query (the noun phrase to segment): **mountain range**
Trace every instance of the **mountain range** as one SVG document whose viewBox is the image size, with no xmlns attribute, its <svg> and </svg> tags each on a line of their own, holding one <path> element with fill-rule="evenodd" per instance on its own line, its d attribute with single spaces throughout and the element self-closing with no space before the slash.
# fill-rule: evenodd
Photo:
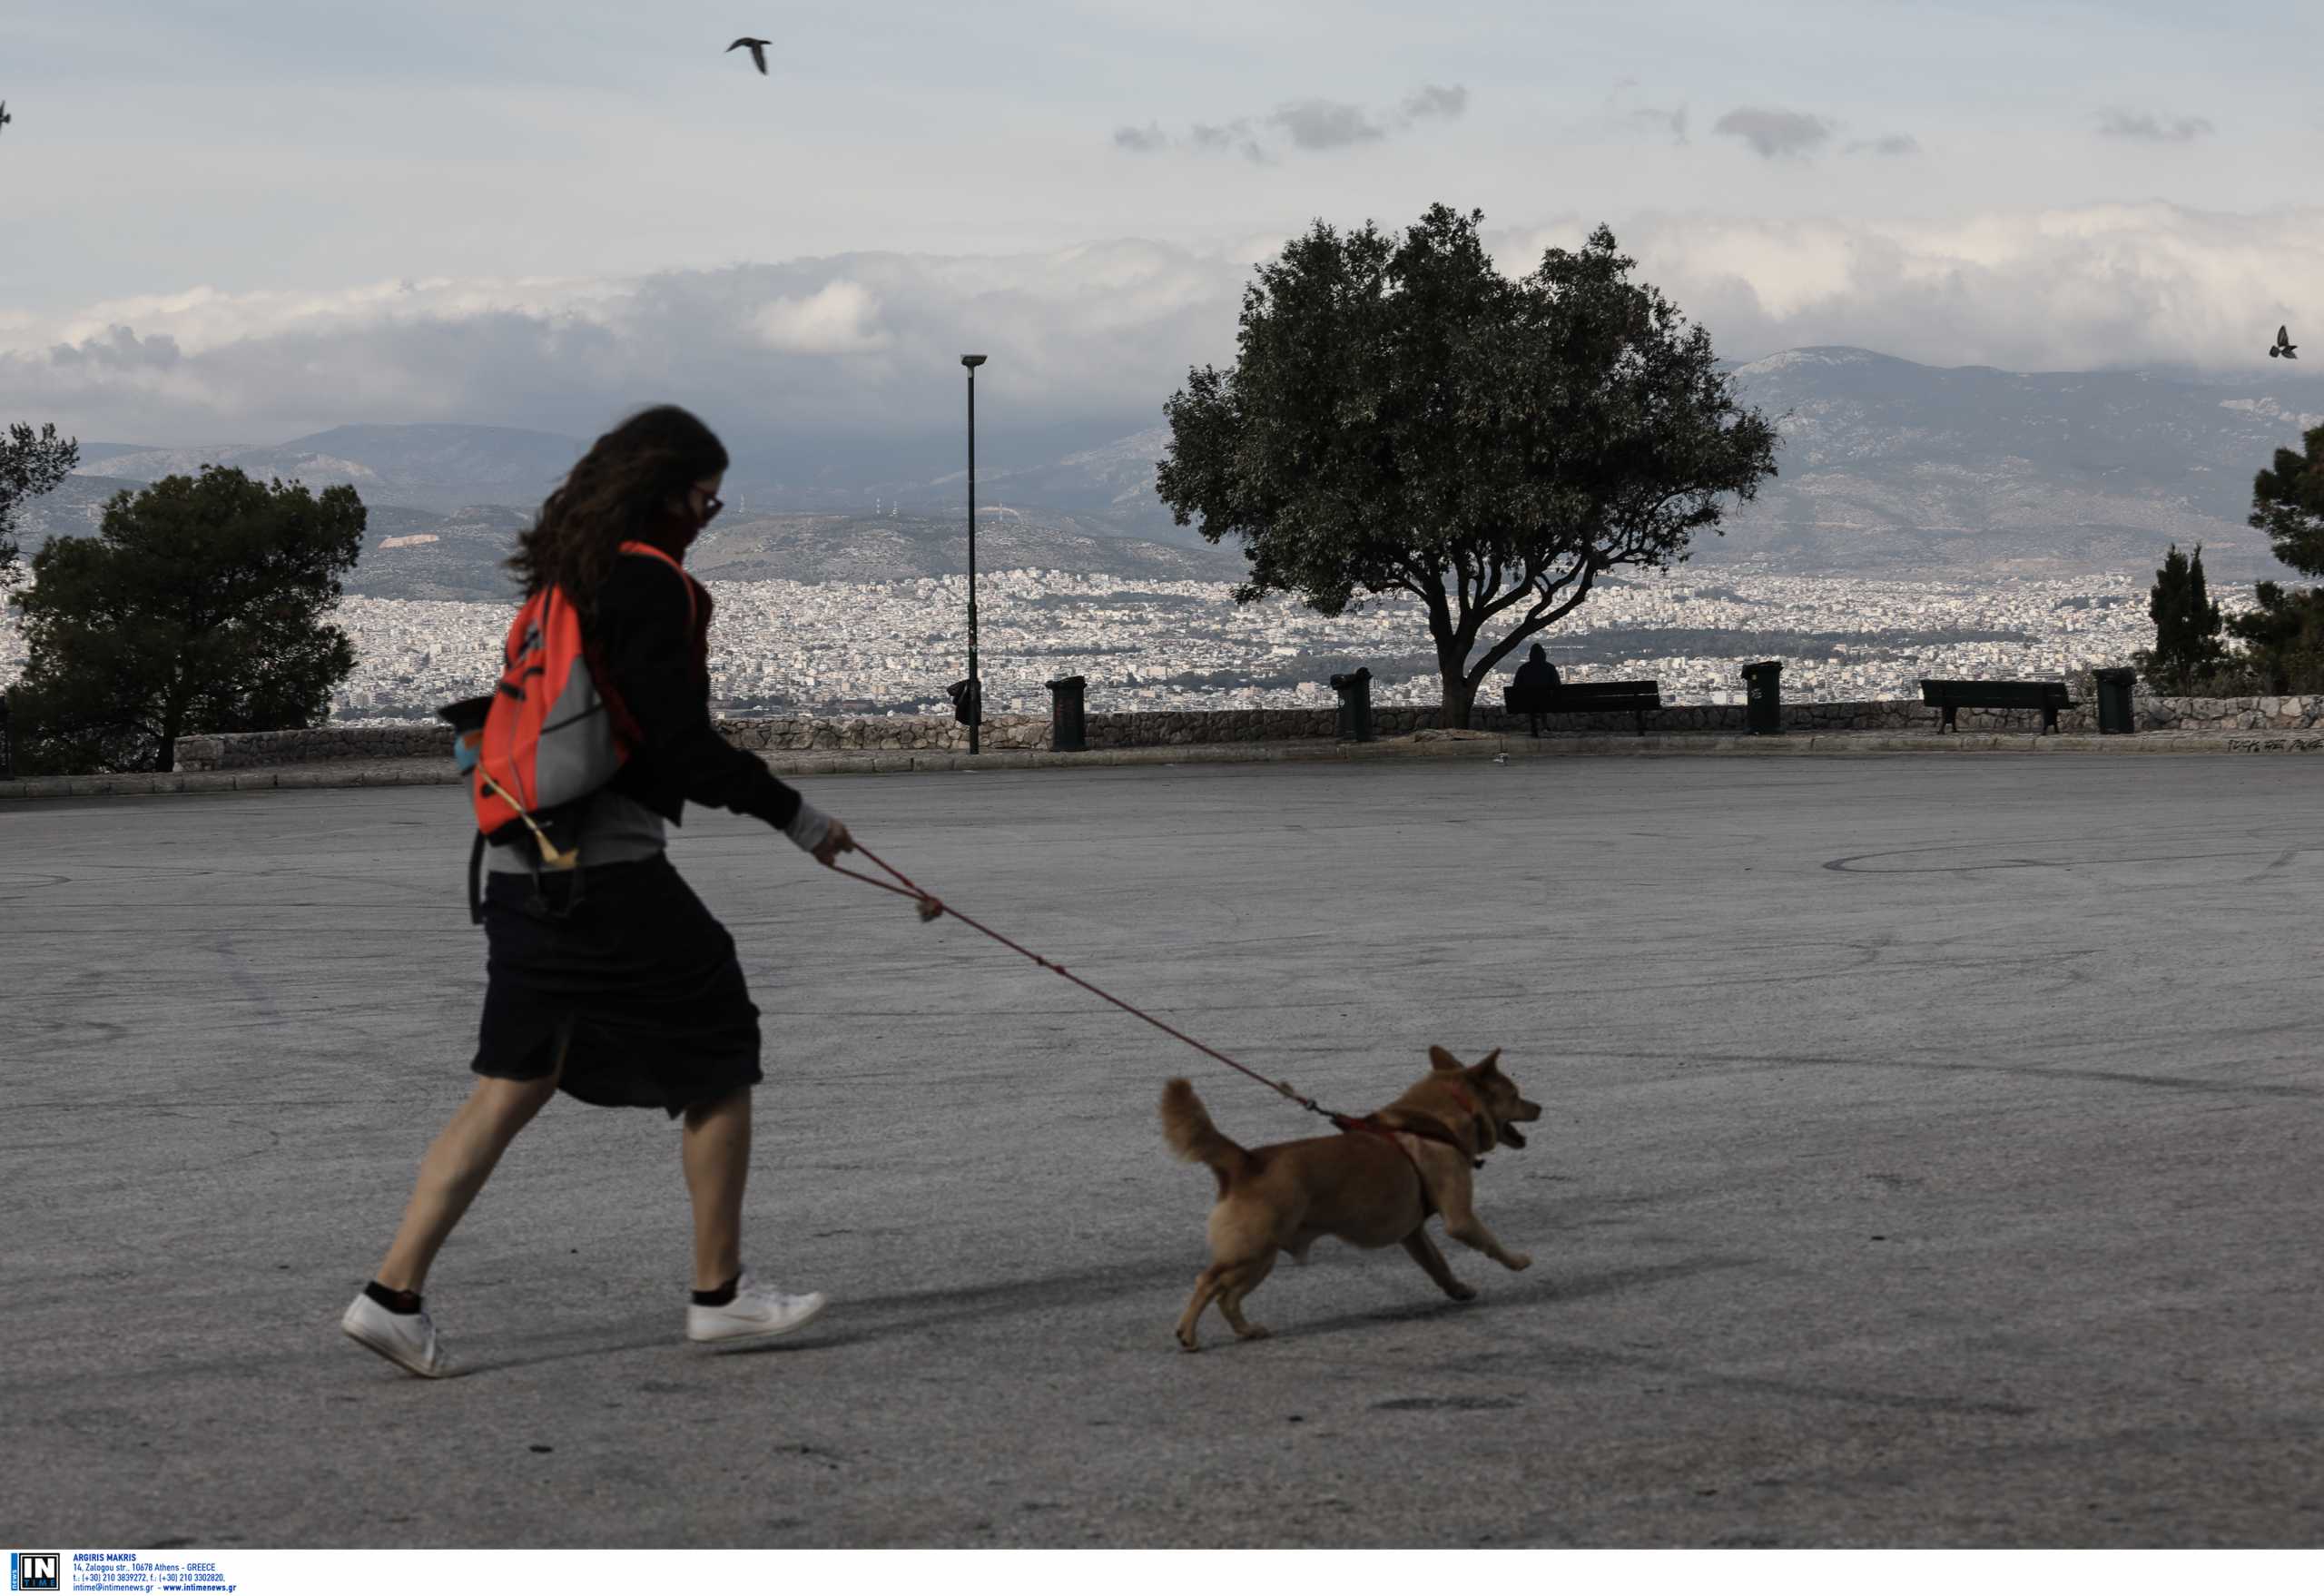
<svg viewBox="0 0 2324 1596">
<path fill-rule="evenodd" d="M 2170 543 L 2204 545 L 2207 571 L 2226 581 L 2287 575 L 2246 521 L 2252 475 L 2324 419 L 2324 378 L 2273 369 L 2236 379 L 2135 371 L 2034 373 L 1925 366 L 1852 347 L 1817 347 L 1730 367 L 1738 398 L 1779 425 L 1778 475 L 1727 516 L 1723 536 L 1699 538 L 1692 566 L 1832 576 L 2147 574 Z M 532 510 L 586 445 L 582 439 L 505 427 L 344 426 L 279 445 L 182 449 L 84 443 L 81 471 L 56 492 L 23 507 L 23 542 L 89 527 L 112 493 L 212 460 L 262 476 L 358 486 L 371 511 L 369 545 L 350 589 L 386 596 L 505 597 L 498 563 Z M 965 568 L 965 472 L 910 468 L 932 458 L 923 439 L 886 461 L 869 448 L 823 464 L 804 488 L 751 474 L 742 448 L 724 491 L 734 506 L 692 557 L 706 576 L 884 581 Z M 1153 495 L 1154 465 L 1167 447 L 1165 428 L 1086 440 L 1048 458 L 995 458 L 979 466 L 979 564 L 1108 571 L 1157 577 L 1233 579 L 1244 567 L 1233 545 L 1216 549 L 1173 521 Z"/>
<path fill-rule="evenodd" d="M 2153 570 L 2168 544 L 2204 544 L 2207 572 L 2220 577 L 2285 576 L 2263 535 L 2247 527 L 2253 475 L 2324 419 L 2324 379 L 2276 371 L 2237 380 L 2142 372 L 2012 373 L 1984 367 L 1934 368 L 1848 347 L 1798 349 L 1733 369 L 1740 397 L 1780 422 L 1778 476 L 1729 516 L 1725 536 L 1703 544 L 1694 563 L 1856 576 L 1941 572 L 2043 576 Z"/>
<path fill-rule="evenodd" d="M 81 470 L 144 483 L 172 474 L 192 474 L 209 462 L 239 468 L 253 478 L 303 480 L 312 486 L 353 484 L 367 502 L 447 511 L 477 503 L 535 506 L 559 482 L 586 446 L 585 440 L 513 428 L 433 424 L 403 426 L 345 425 L 276 446 L 221 445 L 196 448 L 154 448 L 125 444 L 82 444 Z"/>
</svg>

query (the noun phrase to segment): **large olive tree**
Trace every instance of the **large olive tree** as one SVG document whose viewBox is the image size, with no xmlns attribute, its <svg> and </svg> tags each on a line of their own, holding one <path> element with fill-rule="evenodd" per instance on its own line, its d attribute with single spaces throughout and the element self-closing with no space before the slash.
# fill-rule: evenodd
<svg viewBox="0 0 2324 1596">
<path fill-rule="evenodd" d="M 1659 291 L 1628 276 L 1634 264 L 1601 226 L 1579 252 L 1551 249 L 1532 273 L 1512 281 L 1496 269 L 1478 237 L 1482 215 L 1438 205 L 1396 240 L 1370 224 L 1345 235 L 1321 222 L 1265 266 L 1245 291 L 1235 367 L 1196 369 L 1165 407 L 1172 435 L 1157 488 L 1182 526 L 1198 517 L 1206 539 L 1239 536 L 1251 569 L 1238 600 L 1292 593 L 1323 614 L 1338 615 L 1374 596 L 1407 592 L 1423 602 L 1441 667 L 1446 724 L 1466 726 L 1478 686 L 1510 652 L 1580 606 L 1601 575 L 1618 566 L 1659 567 L 1685 557 L 1693 533 L 1719 526 L 1724 498 L 1748 499 L 1774 468 L 1775 428 L 1737 402 L 1702 327 L 1687 325 Z"/>
</svg>

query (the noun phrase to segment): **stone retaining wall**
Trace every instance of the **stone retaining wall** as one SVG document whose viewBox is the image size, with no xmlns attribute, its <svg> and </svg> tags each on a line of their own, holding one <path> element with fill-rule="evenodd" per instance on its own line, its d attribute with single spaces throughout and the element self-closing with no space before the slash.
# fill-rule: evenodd
<svg viewBox="0 0 2324 1596">
<path fill-rule="evenodd" d="M 259 768 L 322 761 L 415 757 L 451 757 L 451 729 L 442 723 L 422 723 L 408 727 L 325 727 L 271 732 L 182 736 L 176 742 L 174 770 L 181 773 Z"/>
<path fill-rule="evenodd" d="M 450 756 L 450 731 L 441 724 L 406 727 L 340 727 L 181 738 L 176 771 L 228 771 L 340 760 Z M 1338 726 L 1335 709 L 1277 708 L 1089 714 L 1085 727 L 1089 747 L 1105 749 L 1333 738 Z M 966 752 L 967 731 L 950 717 L 782 717 L 719 721 L 718 728 L 734 745 L 758 753 L 850 750 Z M 2134 704 L 2140 731 L 2324 730 L 2324 695 L 2220 699 L 2157 698 L 2141 695 Z M 1940 712 L 1909 700 L 1785 704 L 1785 728 L 1800 732 L 1936 730 Z M 1649 732 L 1738 734 L 1747 729 L 1743 705 L 1683 705 L 1647 713 Z M 1047 715 L 996 715 L 983 729 L 981 746 L 992 750 L 1046 750 L 1050 739 Z M 1624 735 L 1637 731 L 1636 718 L 1627 712 L 1551 716 L 1544 734 L 1558 737 Z M 1441 725 L 1438 706 L 1374 708 L 1374 736 L 1393 737 Z M 2039 712 L 1961 710 L 1955 720 L 1963 732 L 2039 731 Z M 1471 719 L 1479 731 L 1524 733 L 1527 718 L 1480 706 Z M 2076 705 L 2058 717 L 2061 732 L 2095 733 L 2095 706 L 2082 690 Z"/>
<path fill-rule="evenodd" d="M 1296 740 L 1334 736 L 1337 724 L 1335 709 L 1239 709 L 1222 711 L 1128 712 L 1085 715 L 1085 741 L 1094 748 Z M 966 751 L 968 731 L 950 717 L 848 717 L 826 719 L 798 716 L 719 722 L 720 730 L 737 745 L 753 751 L 878 749 Z M 1048 715 L 996 715 L 983 725 L 980 744 L 989 749 L 1048 749 L 1051 737 Z M 1438 724 L 1437 708 L 1374 708 L 1374 735 L 1395 736 Z"/>
<path fill-rule="evenodd" d="M 2170 698 L 2141 698 L 2137 704 L 2140 729 L 2211 731 L 2252 730 L 2305 730 L 2324 728 L 2324 695 L 2270 697 L 2267 696 L 2217 699 Z"/>
</svg>

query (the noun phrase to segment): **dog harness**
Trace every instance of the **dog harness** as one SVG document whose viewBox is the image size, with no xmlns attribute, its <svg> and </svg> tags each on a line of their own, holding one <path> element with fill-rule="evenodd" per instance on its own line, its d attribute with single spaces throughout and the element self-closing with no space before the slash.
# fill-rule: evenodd
<svg viewBox="0 0 2324 1596">
<path fill-rule="evenodd" d="M 1376 1113 L 1359 1118 L 1334 1115 L 1333 1123 L 1344 1133 L 1364 1132 L 1387 1138 L 1412 1166 L 1420 1183 L 1423 1220 L 1438 1212 L 1430 1193 L 1427 1180 L 1412 1151 L 1399 1138 L 1410 1136 L 1452 1146 L 1471 1162 L 1472 1167 L 1481 1169 L 1484 1163 L 1453 1130 L 1433 1119 L 1416 1117 L 1412 1123 L 1385 1124 Z M 1485 1121 L 1483 1112 L 1466 1092 L 1453 1087 L 1454 1094 L 1475 1123 Z"/>
</svg>

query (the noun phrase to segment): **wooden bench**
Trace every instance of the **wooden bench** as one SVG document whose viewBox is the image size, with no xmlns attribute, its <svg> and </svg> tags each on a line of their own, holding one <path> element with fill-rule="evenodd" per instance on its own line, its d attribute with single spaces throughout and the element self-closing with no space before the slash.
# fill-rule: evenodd
<svg viewBox="0 0 2324 1596">
<path fill-rule="evenodd" d="M 1923 678 L 1920 682 L 1924 704 L 1942 709 L 1941 732 L 1956 732 L 1955 714 L 1959 708 L 2038 709 L 2043 713 L 2043 734 L 2055 734 L 2059 710 L 2075 706 L 2063 682 L 2027 681 L 1973 681 Z"/>
<path fill-rule="evenodd" d="M 1659 681 L 1600 683 L 1562 683 L 1552 688 L 1531 688 L 1521 690 L 1512 685 L 1504 690 L 1504 709 L 1511 714 L 1575 714 L 1628 710 L 1636 714 L 1638 734 L 1644 734 L 1643 713 L 1659 709 Z"/>
</svg>

